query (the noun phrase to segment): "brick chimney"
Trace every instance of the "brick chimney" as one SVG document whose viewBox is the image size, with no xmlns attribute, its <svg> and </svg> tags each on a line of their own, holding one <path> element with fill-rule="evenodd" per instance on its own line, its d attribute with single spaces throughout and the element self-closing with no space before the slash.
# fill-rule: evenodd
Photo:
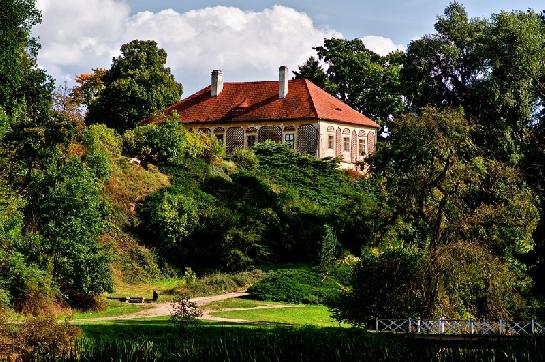
<svg viewBox="0 0 545 362">
<path fill-rule="evenodd" d="M 211 96 L 214 97 L 218 96 L 222 91 L 223 89 L 224 82 L 224 78 L 223 71 L 221 70 L 213 70 L 211 74 Z"/>
<path fill-rule="evenodd" d="M 288 93 L 288 68 L 285 66 L 281 66 L 279 69 L 279 98 L 281 99 L 286 98 L 286 97 Z"/>
</svg>

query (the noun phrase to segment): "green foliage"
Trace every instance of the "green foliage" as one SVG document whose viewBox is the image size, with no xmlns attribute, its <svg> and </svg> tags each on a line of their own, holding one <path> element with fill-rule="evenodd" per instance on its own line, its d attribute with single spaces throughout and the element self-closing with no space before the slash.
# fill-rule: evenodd
<svg viewBox="0 0 545 362">
<path fill-rule="evenodd" d="M 112 158 L 119 158 L 121 155 L 123 142 L 114 129 L 109 128 L 101 124 L 95 124 L 85 128 L 83 139 L 83 143 L 86 147 L 89 154 L 99 153 L 103 153 Z"/>
<path fill-rule="evenodd" d="M 490 156 L 511 164 L 520 163 L 530 129 L 528 125 L 535 120 L 534 107 L 539 98 L 540 82 L 536 82 L 545 72 L 545 66 L 542 61 L 545 54 L 543 43 L 545 36 L 545 27 L 538 14 L 532 11 L 503 12 L 492 15 L 491 19 L 470 18 L 462 5 L 458 3 L 452 3 L 445 10 L 444 15 L 439 17 L 435 25 L 436 32 L 410 43 L 402 70 L 402 77 L 408 99 L 416 109 L 428 105 L 462 107 L 471 123 L 479 126 L 474 140 Z"/>
<path fill-rule="evenodd" d="M 374 160 L 374 175 L 379 191 L 374 234 L 375 253 L 364 257 L 356 270 L 351 291 L 347 295 L 346 304 L 339 306 L 339 318 L 357 323 L 364 323 L 368 317 L 395 318 L 411 316 L 462 318 L 505 318 L 523 315 L 533 303 L 528 298 L 522 303 L 530 281 L 524 276 L 524 266 L 516 260 L 533 248 L 532 235 L 538 215 L 535 197 L 525 184 L 517 170 L 498 161 L 484 157 L 471 138 L 473 129 L 458 111 L 424 108 L 419 115 L 410 114 L 398 118 L 388 145 L 379 150 Z"/>
<path fill-rule="evenodd" d="M 340 245 L 335 234 L 334 230 L 331 226 L 326 224 L 324 227 L 324 234 L 319 244 L 318 251 L 318 264 L 317 266 L 319 270 L 324 272 L 328 270 L 333 267 L 337 259 L 338 254 Z"/>
<path fill-rule="evenodd" d="M 294 79 L 307 79 L 311 81 L 320 88 L 325 89 L 328 87 L 328 78 L 326 73 L 322 67 L 317 59 L 311 56 L 307 60 L 303 65 L 299 66 L 297 71 L 294 71 Z"/>
<path fill-rule="evenodd" d="M 216 160 L 224 155 L 223 145 L 217 140 L 208 136 L 201 132 L 188 132 L 179 121 L 175 112 L 163 122 L 150 124 L 137 127 L 133 130 L 127 131 L 124 135 L 124 139 L 126 151 L 129 155 L 133 155 L 137 157 L 145 163 L 163 164 L 167 163 L 178 165 L 183 162 L 183 158 L 199 157 L 211 162 Z"/>
<path fill-rule="evenodd" d="M 50 275 L 45 271 L 30 263 L 21 253 L 13 251 L 10 254 L 3 251 L 0 254 L 0 277 L 1 285 L 8 294 L 10 301 L 10 305 L 16 310 L 24 313 L 37 314 L 44 310 L 54 299 L 57 294 Z"/>
<path fill-rule="evenodd" d="M 329 276 L 322 277 L 319 273 L 305 268 L 299 269 L 285 269 L 273 272 L 257 283 L 251 286 L 248 290 L 252 297 L 259 300 L 279 301 L 293 303 L 318 304 L 331 303 L 337 299 L 341 290 L 341 286 L 336 278 Z"/>
<path fill-rule="evenodd" d="M 264 273 L 260 270 L 256 269 L 256 270 L 233 273 L 214 273 L 204 275 L 194 280 L 186 280 L 184 274 L 184 282 L 180 285 L 172 290 L 171 292 L 177 295 L 193 297 L 215 295 L 232 292 L 236 292 L 244 290 L 264 277 Z"/>
<path fill-rule="evenodd" d="M 8 131 L 9 127 L 9 119 L 7 115 L 0 105 L 0 139 L 1 141 L 3 137 L 6 132 Z"/>
<path fill-rule="evenodd" d="M 111 176 L 112 170 L 111 159 L 106 153 L 102 152 L 96 152 L 88 154 L 85 158 L 85 163 L 92 171 L 96 179 L 101 180 L 108 180 Z"/>
<path fill-rule="evenodd" d="M 405 248 L 387 250 L 377 255 L 369 252 L 362 255 L 361 261 L 354 270 L 350 290 L 344 292 L 335 309 L 335 317 L 340 320 L 355 324 L 363 324 L 375 318 L 396 318 L 421 317 L 425 312 L 425 291 L 423 287 L 425 281 L 426 261 L 425 256 L 421 252 Z"/>
<path fill-rule="evenodd" d="M 395 52 L 383 57 L 367 49 L 360 39 L 348 40 L 332 38 L 324 40 L 324 45 L 315 48 L 319 60 L 327 64 L 327 70 L 323 70 L 317 61 L 312 57 L 295 72 L 296 78 L 305 78 L 309 79 L 349 105 L 361 112 L 382 123 L 386 122 L 389 116 L 401 113 L 405 108 L 399 73 L 400 73 L 403 56 L 400 52 Z"/>
<path fill-rule="evenodd" d="M 77 157 L 67 160 L 53 159 L 45 172 L 37 177 L 34 184 L 34 192 L 29 210 L 33 215 L 43 239 L 39 245 L 39 259 L 50 271 L 68 302 L 77 303 L 111 289 L 111 277 L 108 264 L 109 258 L 103 247 L 97 242 L 104 230 L 107 207 L 101 195 L 101 188 L 89 169 Z"/>
<path fill-rule="evenodd" d="M 231 159 L 234 161 L 237 166 L 247 170 L 254 170 L 258 163 L 258 159 L 254 152 L 250 149 L 236 148 L 231 155 Z"/>
<path fill-rule="evenodd" d="M 492 319 L 497 318 L 511 318 L 515 313 L 519 318 L 530 319 L 534 317 L 528 309 L 532 306 L 532 299 L 528 292 L 531 284 L 530 278 L 525 276 L 519 266 L 510 266 L 481 246 L 468 243 L 454 243 L 439 249 L 437 260 L 434 260 L 435 268 L 434 272 L 439 280 L 437 296 L 438 301 L 434 311 L 434 315 L 446 315 L 461 319 L 480 317 Z"/>
<path fill-rule="evenodd" d="M 103 123 L 121 133 L 135 127 L 137 123 L 155 112 L 160 111 L 179 100 L 182 93 L 182 85 L 176 82 L 169 68 L 165 67 L 167 55 L 165 50 L 158 48 L 156 41 L 146 41 L 135 40 L 121 46 L 121 55 L 113 60 L 111 68 L 102 78 L 104 86 L 97 99 L 89 105 L 89 112 L 86 119 L 87 123 Z"/>
<path fill-rule="evenodd" d="M 189 235 L 199 222 L 198 205 L 192 198 L 179 193 L 172 192 L 172 188 L 153 195 L 148 201 L 145 208 L 141 209 L 141 217 L 147 222 L 147 226 L 159 231 L 158 235 L 162 243 L 172 244 L 183 243 L 183 239 Z"/>
</svg>

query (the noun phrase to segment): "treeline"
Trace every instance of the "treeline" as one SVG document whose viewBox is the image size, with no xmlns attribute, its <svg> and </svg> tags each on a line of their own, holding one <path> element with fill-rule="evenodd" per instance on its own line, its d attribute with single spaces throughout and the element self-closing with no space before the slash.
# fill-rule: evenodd
<svg viewBox="0 0 545 362">
<path fill-rule="evenodd" d="M 384 127 L 386 135 L 372 161 L 372 182 L 378 208 L 373 211 L 373 227 L 364 245 L 361 261 L 355 269 L 352 290 L 348 291 L 337 311 L 338 318 L 359 323 L 373 317 L 527 318 L 542 313 L 545 282 L 545 255 L 543 171 L 545 160 L 543 149 L 545 78 L 545 16 L 532 11 L 501 12 L 488 19 L 471 19 L 461 4 L 452 3 L 434 25 L 436 32 L 410 43 L 407 50 L 380 56 L 367 49 L 360 40 L 326 39 L 324 45 L 316 48 L 317 58 L 311 58 L 295 72 L 296 77 L 309 78 L 360 111 L 376 118 Z"/>
</svg>

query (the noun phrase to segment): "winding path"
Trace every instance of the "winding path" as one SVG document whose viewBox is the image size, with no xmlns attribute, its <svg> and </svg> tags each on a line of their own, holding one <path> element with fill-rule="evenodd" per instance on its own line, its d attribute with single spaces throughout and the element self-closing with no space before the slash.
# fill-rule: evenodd
<svg viewBox="0 0 545 362">
<path fill-rule="evenodd" d="M 105 317 L 84 319 L 84 321 L 89 322 L 124 320 L 148 318 L 166 316 L 170 316 L 173 310 L 171 301 L 168 303 L 157 303 L 154 307 L 145 309 L 134 313 L 123 315 L 109 317 Z M 203 306 L 214 302 L 229 299 L 250 295 L 245 292 L 233 292 L 224 294 L 211 296 L 190 298 L 190 300 L 194 302 L 199 306 Z M 209 315 L 209 313 L 200 318 L 204 319 L 216 318 Z M 237 320 L 225 319 L 220 320 L 234 322 Z M 240 320 L 239 324 L 247 321 Z M 208 315 L 208 318 L 204 317 Z"/>
</svg>

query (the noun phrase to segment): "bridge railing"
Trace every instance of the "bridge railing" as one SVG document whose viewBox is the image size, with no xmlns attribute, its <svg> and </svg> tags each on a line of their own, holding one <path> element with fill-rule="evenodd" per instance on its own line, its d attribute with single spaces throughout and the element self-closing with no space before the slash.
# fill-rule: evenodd
<svg viewBox="0 0 545 362">
<path fill-rule="evenodd" d="M 420 334 L 471 335 L 511 335 L 515 336 L 526 335 L 534 335 L 545 334 L 545 323 L 536 320 L 526 321 L 488 320 L 477 320 L 437 319 L 433 320 L 425 319 L 407 319 L 375 319 L 375 332 L 383 332 L 413 334 Z"/>
</svg>

